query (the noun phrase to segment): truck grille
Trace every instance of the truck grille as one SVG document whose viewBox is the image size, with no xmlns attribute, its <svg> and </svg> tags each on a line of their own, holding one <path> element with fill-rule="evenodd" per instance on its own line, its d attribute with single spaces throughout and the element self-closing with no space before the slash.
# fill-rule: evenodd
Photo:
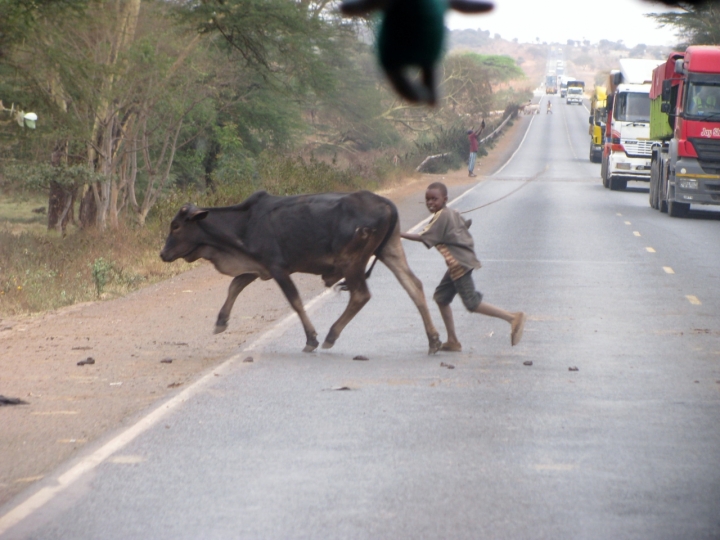
<svg viewBox="0 0 720 540">
<path fill-rule="evenodd" d="M 699 160 L 701 161 L 720 162 L 720 139 L 689 138 L 698 155 Z"/>
<path fill-rule="evenodd" d="M 652 154 L 653 141 L 635 140 L 626 140 L 622 142 L 622 144 L 628 157 L 650 157 Z"/>
</svg>

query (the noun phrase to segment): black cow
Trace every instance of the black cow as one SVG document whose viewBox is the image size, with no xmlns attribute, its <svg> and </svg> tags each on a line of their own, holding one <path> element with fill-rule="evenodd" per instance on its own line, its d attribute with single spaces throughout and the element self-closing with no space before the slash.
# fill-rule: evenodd
<svg viewBox="0 0 720 540">
<path fill-rule="evenodd" d="M 239 293 L 257 278 L 275 280 L 300 318 L 306 334 L 305 352 L 313 351 L 318 347 L 317 334 L 304 309 L 296 287 L 290 277 L 292 273 L 299 272 L 320 275 L 328 288 L 342 279 L 350 295 L 349 303 L 342 315 L 332 326 L 322 347 L 331 348 L 344 328 L 369 300 L 371 296 L 366 283 L 366 265 L 373 254 L 390 269 L 408 293 L 420 312 L 429 341 L 429 353 L 437 352 L 441 344 L 428 310 L 421 282 L 409 268 L 401 242 L 397 208 L 391 201 L 367 191 L 346 194 L 334 193 L 280 197 L 259 190 L 239 205 L 214 208 L 199 208 L 191 204 L 184 205 L 172 220 L 169 234 L 160 256 L 166 263 L 182 258 L 189 262 L 203 258 L 211 261 L 219 272 L 234 277 L 216 323 L 215 334 L 226 330 L 232 307 Z"/>
</svg>

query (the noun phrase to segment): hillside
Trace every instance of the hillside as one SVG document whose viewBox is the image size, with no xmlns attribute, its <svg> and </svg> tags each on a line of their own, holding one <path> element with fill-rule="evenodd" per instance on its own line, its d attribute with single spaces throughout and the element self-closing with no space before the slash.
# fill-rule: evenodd
<svg viewBox="0 0 720 540">
<path fill-rule="evenodd" d="M 528 78 L 528 86 L 533 88 L 540 84 L 544 77 L 547 57 L 552 48 L 561 48 L 566 64 L 565 74 L 585 81 L 588 88 L 604 82 L 607 74 L 611 69 L 616 69 L 620 58 L 635 58 L 662 59 L 667 57 L 672 47 L 645 46 L 641 44 L 630 49 L 621 42 L 612 42 L 604 39 L 597 43 L 574 41 L 562 44 L 541 42 L 527 43 L 505 40 L 497 34 L 493 35 L 487 30 L 466 30 L 450 31 L 449 51 L 470 51 L 484 54 L 507 55 L 514 59 L 523 70 Z"/>
</svg>

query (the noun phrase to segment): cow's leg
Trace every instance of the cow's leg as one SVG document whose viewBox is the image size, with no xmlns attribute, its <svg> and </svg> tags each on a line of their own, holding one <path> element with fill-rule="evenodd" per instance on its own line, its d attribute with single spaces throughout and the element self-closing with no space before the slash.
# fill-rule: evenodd
<svg viewBox="0 0 720 540">
<path fill-rule="evenodd" d="M 350 300 L 344 312 L 332 326 L 321 348 L 327 349 L 332 347 L 342 331 L 346 326 L 370 299 L 371 295 L 367 286 L 365 275 L 365 265 L 358 265 L 357 269 L 353 269 L 352 275 L 345 274 L 345 281 L 347 288 L 350 292 Z"/>
<path fill-rule="evenodd" d="M 289 274 L 283 270 L 271 270 L 270 273 L 282 290 L 291 305 L 298 315 L 300 319 L 306 334 L 306 345 L 302 352 L 313 352 L 318 346 L 317 333 L 305 311 L 299 294 Z"/>
<path fill-rule="evenodd" d="M 229 287 L 227 298 L 218 315 L 214 331 L 215 334 L 223 332 L 227 329 L 228 322 L 232 308 L 238 296 L 246 286 L 253 282 L 258 276 L 255 274 L 241 274 L 233 279 Z"/>
<path fill-rule="evenodd" d="M 416 277 L 409 267 L 401 241 L 398 228 L 381 252 L 379 258 L 393 273 L 414 302 L 422 318 L 425 328 L 429 343 L 429 354 L 434 354 L 439 350 L 442 344 L 439 338 L 439 334 L 432 321 L 423 290 L 422 282 Z"/>
</svg>

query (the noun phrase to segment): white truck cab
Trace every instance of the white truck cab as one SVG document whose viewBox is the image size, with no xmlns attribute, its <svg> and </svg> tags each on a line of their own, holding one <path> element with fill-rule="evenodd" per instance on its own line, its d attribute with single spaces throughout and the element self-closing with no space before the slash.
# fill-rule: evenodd
<svg viewBox="0 0 720 540">
<path fill-rule="evenodd" d="M 603 154 L 601 174 L 604 186 L 614 190 L 626 189 L 628 180 L 649 181 L 651 170 L 652 142 L 650 138 L 650 101 L 649 94 L 651 85 L 652 71 L 660 62 L 651 60 L 621 59 L 621 71 L 610 74 L 610 85 L 614 87 L 612 98 L 612 107 L 609 112 L 607 129 Z"/>
<path fill-rule="evenodd" d="M 578 105 L 582 105 L 584 95 L 582 87 L 568 87 L 566 95 L 566 104 L 578 103 Z"/>
</svg>

